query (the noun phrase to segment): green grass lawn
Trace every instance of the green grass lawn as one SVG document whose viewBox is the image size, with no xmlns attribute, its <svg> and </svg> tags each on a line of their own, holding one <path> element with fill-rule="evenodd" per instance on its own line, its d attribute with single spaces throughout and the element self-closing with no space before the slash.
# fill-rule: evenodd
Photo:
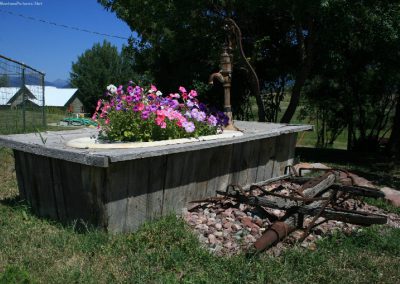
<svg viewBox="0 0 400 284">
<path fill-rule="evenodd" d="M 272 257 L 265 254 L 249 257 L 242 255 L 231 257 L 216 257 L 200 246 L 197 240 L 181 219 L 171 215 L 144 225 L 136 233 L 111 235 L 88 227 L 72 224 L 65 226 L 55 222 L 38 218 L 30 212 L 29 207 L 18 199 L 17 184 L 15 177 L 12 152 L 6 149 L 0 149 L 0 283 L 397 283 L 400 278 L 400 229 L 395 229 L 384 226 L 364 228 L 354 235 L 346 236 L 341 233 L 335 233 L 319 241 L 314 252 L 298 246 L 288 250 L 278 257 Z M 393 172 L 397 173 L 398 167 Z"/>
<path fill-rule="evenodd" d="M 23 114 L 22 109 L 18 109 L 2 108 L 0 111 L 0 133 L 2 134 L 23 133 Z M 38 130 L 47 129 L 47 126 L 43 128 L 43 115 L 41 109 L 27 109 L 25 113 L 25 132 L 34 132 Z M 58 122 L 65 117 L 65 111 L 60 109 L 52 108 L 45 108 L 46 119 L 46 123 L 53 123 Z"/>
</svg>

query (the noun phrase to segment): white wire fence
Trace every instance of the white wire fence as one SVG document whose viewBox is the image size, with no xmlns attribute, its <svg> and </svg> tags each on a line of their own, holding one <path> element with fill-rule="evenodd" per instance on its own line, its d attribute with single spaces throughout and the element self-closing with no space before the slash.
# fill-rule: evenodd
<svg viewBox="0 0 400 284">
<path fill-rule="evenodd" d="M 1 55 L 0 56 L 0 133 L 3 134 L 30 132 L 36 131 L 44 127 L 46 124 L 44 80 L 45 74 L 27 65 Z"/>
</svg>

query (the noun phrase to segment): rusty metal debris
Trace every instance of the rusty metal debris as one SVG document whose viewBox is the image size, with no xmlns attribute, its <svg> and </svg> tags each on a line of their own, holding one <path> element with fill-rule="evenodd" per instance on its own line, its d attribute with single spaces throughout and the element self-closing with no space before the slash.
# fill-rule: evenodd
<svg viewBox="0 0 400 284">
<path fill-rule="evenodd" d="M 345 201 L 356 196 L 363 196 L 377 198 L 384 197 L 383 193 L 375 189 L 355 185 L 351 182 L 346 181 L 346 185 L 340 184 L 341 177 L 350 175 L 346 172 L 338 169 L 333 170 L 317 169 L 326 172 L 318 177 L 309 178 L 300 176 L 302 170 L 297 171 L 289 168 L 289 173 L 282 177 L 268 180 L 243 188 L 238 185 L 229 185 L 226 190 L 217 193 L 221 195 L 232 199 L 240 204 L 245 204 L 256 208 L 261 211 L 267 208 L 282 210 L 286 213 L 266 229 L 265 233 L 254 243 L 254 248 L 258 251 L 264 250 L 274 245 L 278 242 L 287 237 L 290 233 L 299 228 L 304 230 L 303 234 L 299 241 L 303 241 L 307 236 L 311 229 L 321 224 L 321 222 L 316 222 L 321 218 L 328 220 L 336 220 L 348 223 L 367 226 L 373 224 L 385 224 L 388 218 L 384 215 L 358 211 L 360 210 L 350 210 L 344 206 Z M 304 216 L 308 216 L 313 217 L 306 227 L 303 223 Z M 267 190 L 264 186 L 274 184 L 278 185 L 272 190 Z M 282 189 L 286 189 L 285 194 L 279 193 Z"/>
</svg>

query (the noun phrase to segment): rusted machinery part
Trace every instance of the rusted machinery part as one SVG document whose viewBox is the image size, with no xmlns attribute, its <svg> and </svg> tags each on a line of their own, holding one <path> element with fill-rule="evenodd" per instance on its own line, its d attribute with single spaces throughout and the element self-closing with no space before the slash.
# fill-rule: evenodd
<svg viewBox="0 0 400 284">
<path fill-rule="evenodd" d="M 264 190 L 262 187 L 256 185 L 252 185 L 250 188 L 250 194 L 251 196 L 251 192 L 255 189 L 260 189 L 264 194 L 265 195 L 269 195 L 275 197 L 296 201 L 302 202 L 306 202 L 321 201 L 326 200 L 329 198 L 321 197 L 316 197 L 318 198 L 310 197 L 306 197 L 302 194 L 304 193 L 298 193 L 299 195 L 303 195 L 299 197 L 293 196 L 289 196 L 276 193 Z"/>
<path fill-rule="evenodd" d="M 271 227 L 254 243 L 254 246 L 257 252 L 260 252 L 276 244 L 283 239 L 286 238 L 289 234 L 295 230 L 295 228 L 288 225 L 287 223 L 278 221 L 278 222 L 273 223 Z"/>
<path fill-rule="evenodd" d="M 299 242 L 303 242 L 306 237 L 308 236 L 311 229 L 315 224 L 315 223 L 317 220 L 321 215 L 326 208 L 332 201 L 335 196 L 336 196 L 336 192 L 332 192 L 329 197 L 329 199 L 325 202 L 323 204 L 320 210 L 313 218 L 312 220 L 306 228 L 305 228 L 301 238 L 300 237 Z"/>
<path fill-rule="evenodd" d="M 336 190 L 338 191 L 360 196 L 375 198 L 384 198 L 384 193 L 378 189 L 368 187 L 353 185 L 345 185 L 338 183 L 336 183 L 332 185 L 331 184 L 330 189 Z M 302 185 L 313 178 L 307 177 L 288 177 L 286 181 L 291 182 Z"/>
<path fill-rule="evenodd" d="M 348 171 L 344 169 L 338 168 L 308 168 L 302 167 L 298 169 L 298 177 L 303 177 L 302 172 L 303 170 L 308 171 L 314 171 L 335 172 L 337 173 L 339 182 L 344 185 L 351 186 L 357 185 L 357 183 L 355 180 L 353 175 Z M 341 177 L 340 173 L 344 173 L 346 176 L 345 178 Z M 350 181 L 346 181 L 346 177 L 348 180 Z"/>
</svg>

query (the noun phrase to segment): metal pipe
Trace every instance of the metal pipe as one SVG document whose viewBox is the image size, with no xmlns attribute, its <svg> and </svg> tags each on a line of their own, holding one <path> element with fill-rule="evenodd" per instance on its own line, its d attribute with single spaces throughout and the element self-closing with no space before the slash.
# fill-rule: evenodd
<svg viewBox="0 0 400 284">
<path fill-rule="evenodd" d="M 23 132 L 26 132 L 26 96 L 26 89 L 27 87 L 25 85 L 25 67 L 23 67 L 22 70 L 21 86 L 22 92 L 22 106 L 23 124 Z"/>
<path fill-rule="evenodd" d="M 259 252 L 260 252 L 276 244 L 281 240 L 288 236 L 289 234 L 295 230 L 295 228 L 284 222 L 279 221 L 274 223 L 273 223 L 271 227 L 267 230 L 265 232 L 254 244 L 255 249 Z"/>
<path fill-rule="evenodd" d="M 233 120 L 231 102 L 230 98 L 231 94 L 230 90 L 231 88 L 232 66 L 232 56 L 230 53 L 231 47 L 231 43 L 227 43 L 229 44 L 223 48 L 223 52 L 221 54 L 220 64 L 221 70 L 218 72 L 211 74 L 209 78 L 209 84 L 213 84 L 214 79 L 216 79 L 223 85 L 224 91 L 224 112 L 228 119 L 228 123 L 225 127 L 225 129 L 232 130 L 238 130 L 233 124 Z"/>
<path fill-rule="evenodd" d="M 42 121 L 43 127 L 46 127 L 46 119 L 45 102 L 45 78 L 44 80 L 45 74 L 41 74 L 42 93 Z"/>
</svg>

